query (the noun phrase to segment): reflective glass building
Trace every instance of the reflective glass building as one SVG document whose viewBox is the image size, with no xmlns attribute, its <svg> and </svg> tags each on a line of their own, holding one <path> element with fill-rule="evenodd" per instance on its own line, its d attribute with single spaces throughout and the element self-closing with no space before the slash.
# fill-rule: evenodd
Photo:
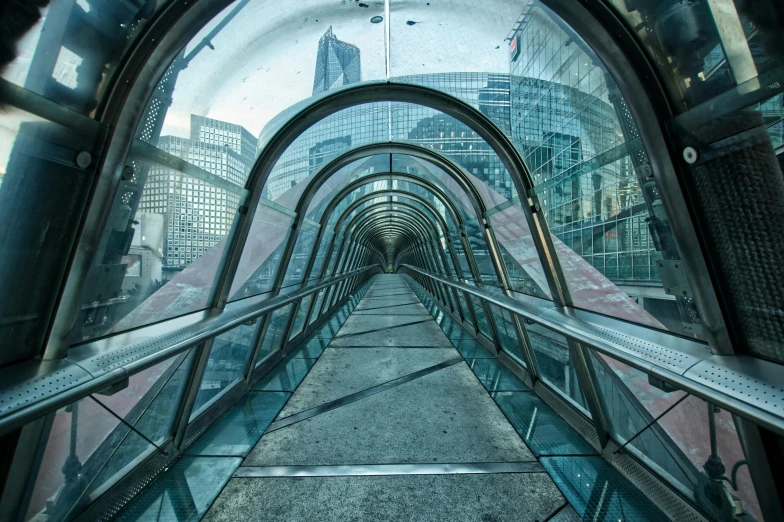
<svg viewBox="0 0 784 522">
<path fill-rule="evenodd" d="M 777 0 L 671 0 L 377 2 L 306 0 L 294 4 L 264 0 L 53 1 L 0 7 L 6 55 L 0 56 L 0 278 L 0 520 L 532 520 L 773 522 L 783 520 L 784 338 L 783 8 Z"/>
</svg>

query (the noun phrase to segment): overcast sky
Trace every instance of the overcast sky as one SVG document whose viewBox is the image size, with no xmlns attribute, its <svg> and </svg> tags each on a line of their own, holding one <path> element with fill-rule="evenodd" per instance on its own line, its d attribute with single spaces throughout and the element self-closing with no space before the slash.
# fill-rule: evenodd
<svg viewBox="0 0 784 522">
<path fill-rule="evenodd" d="M 330 25 L 338 38 L 361 48 L 362 80 L 384 80 L 386 76 L 384 23 L 374 24 L 369 21 L 374 15 L 384 16 L 384 2 L 365 0 L 369 7 L 362 7 L 355 0 L 252 0 L 212 41 L 215 50 L 204 49 L 180 75 L 162 133 L 188 137 L 190 113 L 240 124 L 257 136 L 268 121 L 284 109 L 310 96 L 312 92 L 318 41 Z M 504 40 L 519 17 L 525 2 L 508 0 L 392 0 L 390 22 L 391 76 L 444 72 L 508 72 L 508 48 Z M 189 48 L 202 39 L 229 10 L 229 8 L 195 38 Z"/>
</svg>

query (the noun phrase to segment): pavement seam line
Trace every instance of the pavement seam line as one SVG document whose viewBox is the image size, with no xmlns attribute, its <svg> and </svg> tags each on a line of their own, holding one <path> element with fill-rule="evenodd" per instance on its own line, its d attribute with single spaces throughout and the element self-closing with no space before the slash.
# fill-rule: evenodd
<svg viewBox="0 0 784 522">
<path fill-rule="evenodd" d="M 431 374 L 438 371 L 460 363 L 464 362 L 462 357 L 456 357 L 401 377 L 343 397 L 281 419 L 270 424 L 265 431 L 265 434 L 314 417 L 371 396 Z"/>
</svg>

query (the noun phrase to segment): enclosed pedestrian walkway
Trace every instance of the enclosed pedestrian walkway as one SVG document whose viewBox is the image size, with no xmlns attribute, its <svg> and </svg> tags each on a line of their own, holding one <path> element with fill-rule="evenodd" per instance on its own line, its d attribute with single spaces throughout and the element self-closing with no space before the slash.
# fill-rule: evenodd
<svg viewBox="0 0 784 522">
<path fill-rule="evenodd" d="M 297 0 L 15 0 L 0 7 L 0 454 L 0 522 L 266 520 L 380 520 L 784 522 L 784 196 L 784 4 L 779 0 Z"/>
<path fill-rule="evenodd" d="M 204 520 L 224 521 L 245 520 L 520 520 L 524 521 L 621 520 L 665 520 L 664 515 L 601 457 L 597 451 L 470 334 L 435 305 L 411 279 L 398 275 L 379 275 L 372 278 L 357 298 L 294 352 L 248 393 L 137 501 L 121 514 L 121 520 L 189 520 L 205 514 Z"/>
</svg>

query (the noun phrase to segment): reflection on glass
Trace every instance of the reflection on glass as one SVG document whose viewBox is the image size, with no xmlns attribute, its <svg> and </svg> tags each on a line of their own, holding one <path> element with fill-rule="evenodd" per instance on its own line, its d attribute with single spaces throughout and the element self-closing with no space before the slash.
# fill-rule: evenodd
<svg viewBox="0 0 784 522">
<path fill-rule="evenodd" d="M 246 365 L 256 343 L 257 333 L 262 323 L 258 318 L 252 325 L 242 325 L 215 338 L 199 388 L 191 415 L 191 420 L 197 417 L 209 403 L 238 381 L 243 378 Z"/>
<path fill-rule="evenodd" d="M 163 362 L 130 378 L 128 387 L 110 396 L 93 395 L 93 399 L 108 408 L 136 430 L 135 436 L 121 436 L 114 434 L 106 439 L 104 444 L 113 451 L 111 457 L 90 489 L 93 494 L 96 489 L 129 471 L 149 449 L 149 440 L 159 446 L 171 436 L 180 402 L 186 387 L 195 351 L 188 352 Z"/>
<path fill-rule="evenodd" d="M 498 244 L 501 256 L 513 290 L 533 296 L 546 299 L 552 299 L 542 264 L 526 219 L 521 209 L 510 202 L 506 202 L 488 211 L 489 221 Z"/>
<path fill-rule="evenodd" d="M 306 325 L 307 316 L 313 296 L 313 293 L 303 298 L 293 323 L 291 331 L 288 338 L 290 340 L 301 332 Z"/>
<path fill-rule="evenodd" d="M 135 40 L 152 17 L 169 0 L 154 0 L 129 4 L 96 0 L 53 0 L 42 11 L 40 21 L 30 20 L 30 28 L 18 43 L 16 59 L 3 69 L 2 78 L 84 114 L 89 114 L 94 111 L 113 72 L 124 52 Z M 30 1 L 12 6 L 4 14 L 21 24 L 30 17 L 30 11 L 38 11 Z M 49 2 L 35 2 L 42 5 Z"/>
<path fill-rule="evenodd" d="M 91 283 L 73 337 L 77 341 L 125 330 L 209 307 L 208 299 L 226 244 L 226 239 L 243 195 L 247 168 L 254 160 L 255 140 L 245 130 L 220 121 L 195 116 L 190 119 L 191 139 L 164 135 L 157 140 L 157 147 L 137 140 L 131 150 L 131 156 L 109 230 L 107 246 L 101 262 L 91 274 Z M 135 256 L 140 258 L 139 267 L 127 265 Z"/>
<path fill-rule="evenodd" d="M 649 384 L 646 374 L 604 355 L 591 355 L 596 373 L 596 384 L 608 414 L 613 438 L 623 444 L 628 442 L 627 449 L 650 466 L 717 519 L 722 519 L 732 512 L 732 502 L 729 495 L 742 499 L 745 510 L 758 519 L 762 519 L 755 491 L 746 465 L 742 464 L 745 459 L 731 415 L 679 390 L 666 392 Z M 716 452 L 712 453 L 711 446 L 715 442 Z M 726 475 L 730 480 L 724 481 L 721 477 Z"/>
<path fill-rule="evenodd" d="M 0 365 L 4 366 L 25 358 L 38 355 L 56 299 L 56 293 L 65 271 L 67 258 L 81 218 L 82 205 L 86 200 L 94 174 L 90 170 L 78 168 L 73 160 L 80 151 L 94 151 L 96 138 L 86 126 L 78 131 L 45 120 L 19 109 L 4 106 L 0 116 L 0 242 L 3 246 L 0 256 L 0 276 L 4 282 L 3 299 L 0 303 Z"/>
<path fill-rule="evenodd" d="M 531 2 L 523 16 L 524 23 L 512 34 L 520 54 L 511 61 L 512 138 L 530 168 L 538 197 L 549 225 L 574 306 L 657 328 L 665 328 L 691 335 L 700 329 L 690 326 L 699 323 L 691 297 L 673 297 L 662 281 L 659 265 L 660 259 L 679 260 L 655 182 L 650 175 L 651 168 L 629 109 L 603 65 L 587 45 L 552 13 L 538 2 Z"/>
<path fill-rule="evenodd" d="M 294 305 L 290 304 L 273 311 L 269 325 L 263 339 L 261 350 L 256 362 L 256 366 L 260 365 L 266 358 L 277 351 L 282 348 L 282 343 L 286 328 Z"/>
<path fill-rule="evenodd" d="M 58 411 L 48 421 L 46 444 L 26 511 L 25 520 L 44 517 L 48 520 L 63 521 L 82 510 L 89 502 L 85 494 L 105 464 L 111 457 L 114 448 L 106 444 L 107 439 L 140 439 L 133 444 L 144 453 L 155 449 L 89 396 Z"/>
<path fill-rule="evenodd" d="M 319 292 L 313 307 L 310 317 L 308 321 L 308 325 L 313 324 L 318 319 L 324 299 L 327 293 L 327 288 Z"/>
<path fill-rule="evenodd" d="M 272 290 L 286 244 L 290 237 L 291 231 L 291 226 L 294 221 L 294 213 L 262 197 L 254 217 L 231 288 L 230 293 L 232 300 L 260 294 Z"/>
<path fill-rule="evenodd" d="M 501 348 L 507 353 L 514 357 L 521 365 L 525 366 L 525 364 L 520 343 L 514 323 L 508 311 L 500 308 L 492 304 L 488 304 L 493 316 L 493 318 Z"/>
<path fill-rule="evenodd" d="M 563 336 L 536 324 L 525 324 L 528 335 L 542 380 L 551 386 L 564 397 L 580 408 L 583 413 L 590 417 L 584 395 L 578 381 L 566 338 Z"/>
<path fill-rule="evenodd" d="M 282 288 L 289 287 L 301 283 L 306 271 L 317 234 L 319 226 L 311 222 L 305 221 L 302 226 L 286 270 L 285 276 L 283 280 Z"/>
</svg>

